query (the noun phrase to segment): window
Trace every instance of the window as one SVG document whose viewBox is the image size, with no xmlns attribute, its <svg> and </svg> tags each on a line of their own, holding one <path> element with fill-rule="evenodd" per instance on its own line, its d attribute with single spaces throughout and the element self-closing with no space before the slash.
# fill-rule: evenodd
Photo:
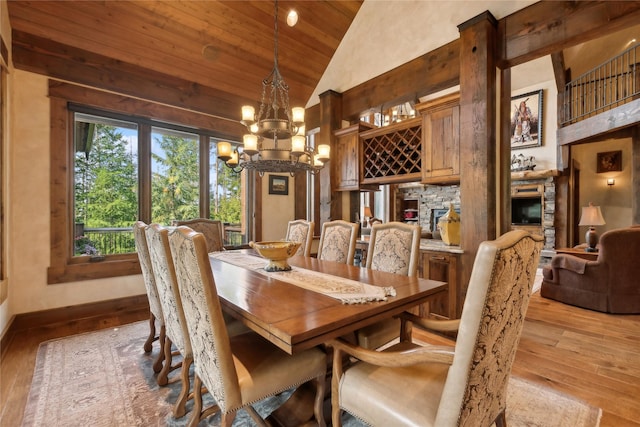
<svg viewBox="0 0 640 427">
<path fill-rule="evenodd" d="M 173 221 L 204 217 L 221 220 L 226 223 L 228 244 L 243 244 L 251 239 L 246 219 L 251 217 L 246 180 L 217 161 L 215 129 L 208 129 L 212 122 L 211 118 L 200 114 L 156 105 L 122 96 L 51 81 L 50 88 L 52 131 L 51 136 L 51 265 L 48 272 L 48 283 L 55 283 L 134 274 L 140 272 L 131 227 L 136 220 L 171 225 Z M 188 122 L 191 126 L 176 124 Z"/>
</svg>

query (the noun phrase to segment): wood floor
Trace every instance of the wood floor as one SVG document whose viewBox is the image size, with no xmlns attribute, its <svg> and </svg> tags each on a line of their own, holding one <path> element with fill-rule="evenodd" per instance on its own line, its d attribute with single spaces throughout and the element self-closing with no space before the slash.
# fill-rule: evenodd
<svg viewBox="0 0 640 427">
<path fill-rule="evenodd" d="M 583 399 L 603 409 L 601 427 L 640 426 L 640 315 L 611 315 L 580 309 L 542 298 L 536 293 L 532 298 L 514 367 L 513 373 Z M 8 338 L 8 348 L 4 349 L 0 369 L 0 426 L 14 427 L 20 425 L 30 386 L 37 349 L 40 342 L 54 338 L 115 326 L 147 318 L 147 313 L 137 311 L 110 316 L 104 316 L 23 331 Z"/>
</svg>

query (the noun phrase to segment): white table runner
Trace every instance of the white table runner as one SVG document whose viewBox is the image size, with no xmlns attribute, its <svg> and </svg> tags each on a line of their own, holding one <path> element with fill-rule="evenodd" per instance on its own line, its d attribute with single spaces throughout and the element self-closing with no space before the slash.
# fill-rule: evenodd
<svg viewBox="0 0 640 427">
<path fill-rule="evenodd" d="M 370 285 L 353 280 L 301 268 L 293 267 L 291 271 L 279 272 L 268 272 L 264 270 L 267 260 L 261 257 L 231 250 L 232 251 L 215 252 L 209 253 L 210 257 L 257 272 L 300 287 L 309 290 L 340 300 L 344 304 L 355 304 L 376 301 L 386 301 L 388 296 L 395 296 L 397 291 L 392 287 L 382 287 Z"/>
</svg>

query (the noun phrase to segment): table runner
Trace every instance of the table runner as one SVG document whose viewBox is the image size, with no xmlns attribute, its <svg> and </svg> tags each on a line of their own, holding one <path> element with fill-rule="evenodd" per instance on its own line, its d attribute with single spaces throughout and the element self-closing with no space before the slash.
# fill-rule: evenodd
<svg viewBox="0 0 640 427">
<path fill-rule="evenodd" d="M 272 277 L 277 279 L 339 300 L 344 304 L 355 304 L 376 301 L 386 301 L 388 296 L 395 296 L 397 291 L 392 287 L 379 287 L 332 275 L 302 268 L 294 267 L 290 271 L 276 272 L 268 272 L 264 270 L 267 260 L 258 256 L 231 250 L 220 252 L 210 253 L 209 256 L 231 264 L 255 271 L 268 277 Z"/>
</svg>

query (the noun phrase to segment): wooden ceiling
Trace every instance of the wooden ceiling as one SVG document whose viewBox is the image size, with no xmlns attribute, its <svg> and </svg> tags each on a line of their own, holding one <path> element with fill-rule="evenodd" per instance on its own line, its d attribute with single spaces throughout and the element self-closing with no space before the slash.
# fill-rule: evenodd
<svg viewBox="0 0 640 427">
<path fill-rule="evenodd" d="M 67 51 L 67 47 L 84 51 L 116 60 L 116 64 L 136 66 L 212 89 L 230 110 L 223 117 L 239 120 L 241 104 L 258 104 L 261 93 L 261 82 L 272 70 L 274 63 L 274 1 L 30 1 L 14 0 L 7 3 L 14 42 L 34 45 L 29 37 L 50 41 L 60 50 L 60 56 L 71 56 L 75 60 L 83 61 Z M 278 1 L 278 22 L 279 39 L 278 54 L 279 69 L 290 90 L 291 105 L 305 105 L 360 7 L 363 0 L 349 1 Z M 298 24 L 291 28 L 285 23 L 289 9 L 295 9 L 299 15 Z M 20 59 L 14 59 L 14 65 L 21 69 Z"/>
</svg>

